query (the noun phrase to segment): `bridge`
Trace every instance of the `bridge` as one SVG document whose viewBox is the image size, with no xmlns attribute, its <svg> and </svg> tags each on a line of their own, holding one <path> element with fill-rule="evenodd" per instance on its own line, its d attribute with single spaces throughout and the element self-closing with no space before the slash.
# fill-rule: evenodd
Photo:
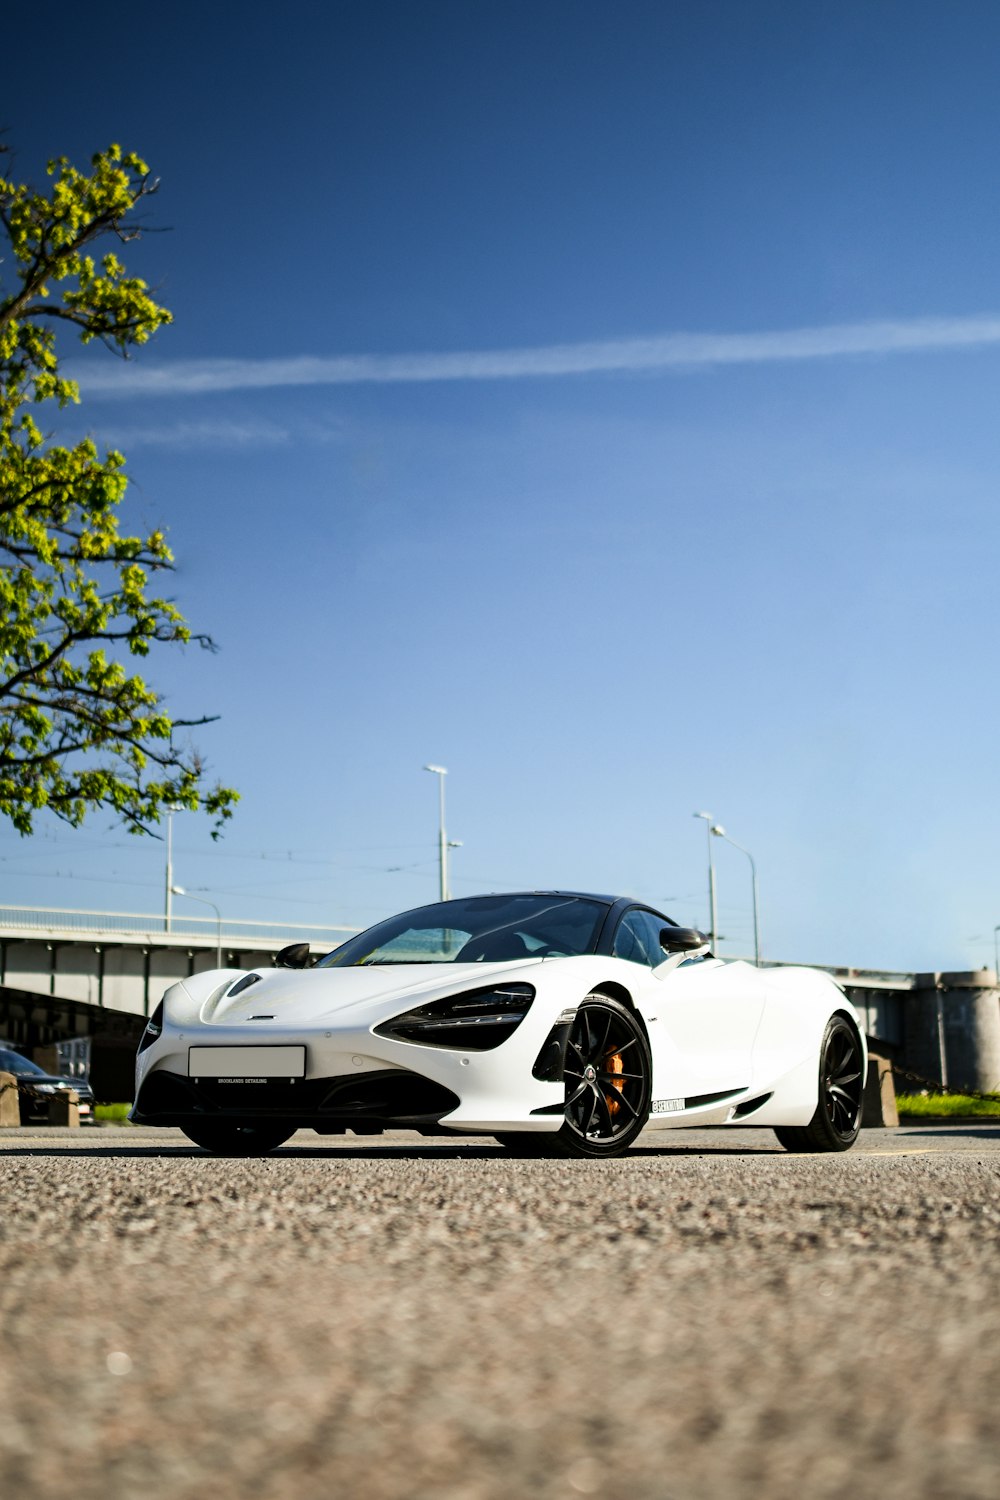
<svg viewBox="0 0 1000 1500">
<path fill-rule="evenodd" d="M 176 916 L 0 905 L 0 1039 L 7 1039 L 53 1068 L 58 1045 L 65 1061 L 77 1043 L 81 1065 L 87 1056 L 95 1089 L 104 1098 L 130 1098 L 133 1051 L 146 1019 L 170 984 L 193 973 L 222 966 L 245 969 L 269 965 L 282 946 L 305 941 L 316 955 L 331 951 L 357 929 L 341 926 Z M 993 970 L 923 973 L 815 965 L 842 983 L 861 1016 L 871 1047 L 901 1067 L 927 1079 L 987 1091 L 1000 1090 L 1000 990 Z"/>
<path fill-rule="evenodd" d="M 276 953 L 291 942 L 306 942 L 317 955 L 331 951 L 357 929 L 348 927 L 174 916 L 0 905 L 0 1038 L 13 1042 L 51 1070 L 66 1066 L 90 1067 L 92 1081 L 99 1096 L 117 1100 L 131 1098 L 131 1072 L 135 1049 L 146 1019 L 171 983 L 203 970 L 224 967 L 247 969 L 272 964 Z"/>
</svg>

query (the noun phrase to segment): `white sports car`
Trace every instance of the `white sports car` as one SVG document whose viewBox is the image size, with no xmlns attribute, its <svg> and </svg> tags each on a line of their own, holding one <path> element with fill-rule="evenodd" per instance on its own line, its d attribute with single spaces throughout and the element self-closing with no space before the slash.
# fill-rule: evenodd
<svg viewBox="0 0 1000 1500">
<path fill-rule="evenodd" d="M 197 1144 L 217 1153 L 253 1155 L 273 1150 L 303 1126 L 324 1134 L 410 1129 L 426 1134 L 487 1133 L 514 1150 L 602 1158 L 622 1154 L 645 1127 L 768 1125 L 791 1151 L 846 1151 L 859 1134 L 867 1049 L 858 1017 L 840 987 L 824 974 L 804 968 L 763 969 L 711 957 L 706 936 L 630 899 L 562 892 L 532 892 L 454 900 L 408 911 L 353 937 L 313 966 L 305 943 L 282 950 L 273 968 L 203 972 L 170 986 L 149 1021 L 138 1050 L 134 1122 L 179 1127 Z"/>
</svg>

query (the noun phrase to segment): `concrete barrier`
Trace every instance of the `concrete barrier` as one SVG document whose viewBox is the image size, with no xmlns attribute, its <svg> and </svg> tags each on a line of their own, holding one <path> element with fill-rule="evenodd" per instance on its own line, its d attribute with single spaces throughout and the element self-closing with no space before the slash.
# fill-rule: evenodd
<svg viewBox="0 0 1000 1500">
<path fill-rule="evenodd" d="M 79 1096 L 75 1090 L 71 1090 L 52 1096 L 49 1105 L 48 1114 L 49 1124 L 55 1126 L 79 1127 L 80 1122 L 79 1113 Z"/>
<path fill-rule="evenodd" d="M 0 1127 L 11 1127 L 20 1125 L 20 1114 L 17 1082 L 15 1076 L 7 1072 L 0 1071 Z"/>
<path fill-rule="evenodd" d="M 891 1064 L 887 1059 L 876 1054 L 869 1054 L 868 1068 L 863 1102 L 862 1127 L 898 1127 L 899 1121 Z"/>
</svg>

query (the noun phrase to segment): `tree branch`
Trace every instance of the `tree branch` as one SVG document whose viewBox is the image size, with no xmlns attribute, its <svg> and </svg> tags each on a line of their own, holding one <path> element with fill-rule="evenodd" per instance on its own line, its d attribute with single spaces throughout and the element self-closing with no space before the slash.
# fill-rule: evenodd
<svg viewBox="0 0 1000 1500">
<path fill-rule="evenodd" d="M 0 195 L 0 230 L 11 241 L 13 278 L 0 291 L 0 471 L 0 590 L 6 602 L 0 637 L 0 812 L 24 835 L 41 805 L 75 827 L 96 809 L 107 808 L 133 832 L 151 832 L 164 804 L 176 800 L 211 811 L 220 821 L 230 816 L 236 793 L 224 787 L 202 788 L 203 764 L 182 733 L 214 722 L 215 715 L 177 720 L 165 711 L 163 698 L 126 660 L 158 646 L 191 642 L 215 651 L 211 636 L 192 632 L 172 600 L 153 597 L 152 575 L 172 568 L 163 538 L 124 536 L 117 518 L 127 479 L 118 460 L 101 459 L 91 438 L 65 447 L 44 436 L 30 412 L 39 401 L 64 400 L 68 389 L 57 356 L 66 330 L 99 339 L 122 356 L 170 318 L 144 283 L 128 276 L 119 258 L 88 249 L 103 236 L 127 245 L 146 232 L 139 206 L 159 188 L 137 157 L 113 147 L 94 157 L 89 175 L 59 158 L 54 189 L 47 194 L 12 182 Z"/>
</svg>

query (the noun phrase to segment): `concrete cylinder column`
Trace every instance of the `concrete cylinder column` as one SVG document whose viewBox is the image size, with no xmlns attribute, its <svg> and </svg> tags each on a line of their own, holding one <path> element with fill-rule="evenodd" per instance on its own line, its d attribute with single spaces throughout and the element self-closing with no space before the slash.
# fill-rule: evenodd
<svg viewBox="0 0 1000 1500">
<path fill-rule="evenodd" d="M 917 973 L 915 987 L 905 1009 L 905 1066 L 931 1080 L 945 1082 L 952 1093 L 971 1088 L 980 1092 L 1000 1092 L 1000 993 L 993 970 L 964 972 Z"/>
</svg>

